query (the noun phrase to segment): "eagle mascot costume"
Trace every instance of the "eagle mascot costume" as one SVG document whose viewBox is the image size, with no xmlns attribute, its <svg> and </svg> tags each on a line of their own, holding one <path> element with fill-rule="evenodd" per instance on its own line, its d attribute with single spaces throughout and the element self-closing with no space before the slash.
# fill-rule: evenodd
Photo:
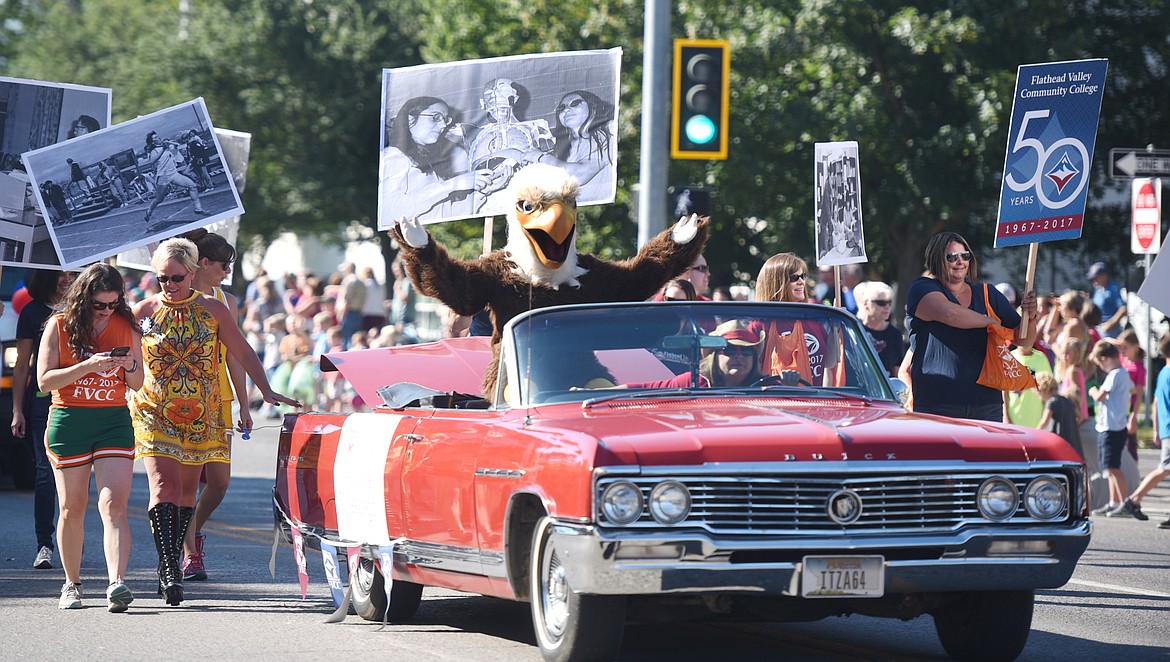
<svg viewBox="0 0 1170 662">
<path fill-rule="evenodd" d="M 437 245 L 417 220 L 402 218 L 390 232 L 399 244 L 408 275 L 420 292 L 437 299 L 460 315 L 470 316 L 488 308 L 494 325 L 491 343 L 493 358 L 487 368 L 482 386 L 485 397 L 494 401 L 498 373 L 499 349 L 504 325 L 515 316 L 531 309 L 555 305 L 618 301 L 643 301 L 654 295 L 666 282 L 685 272 L 702 253 L 708 234 L 709 218 L 690 215 L 649 241 L 634 258 L 616 262 L 576 252 L 576 200 L 579 188 L 577 180 L 561 168 L 535 162 L 517 171 L 507 188 L 509 199 L 516 201 L 507 216 L 507 246 L 475 260 L 465 261 L 451 257 L 443 246 Z"/>
</svg>

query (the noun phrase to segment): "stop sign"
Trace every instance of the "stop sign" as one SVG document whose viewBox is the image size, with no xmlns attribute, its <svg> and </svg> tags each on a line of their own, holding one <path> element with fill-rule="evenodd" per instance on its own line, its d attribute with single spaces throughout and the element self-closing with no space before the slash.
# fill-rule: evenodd
<svg viewBox="0 0 1170 662">
<path fill-rule="evenodd" d="M 1132 210 L 1131 251 L 1136 254 L 1145 254 L 1158 253 L 1160 246 L 1160 213 L 1161 179 L 1139 178 L 1133 180 L 1132 193 Z"/>
</svg>

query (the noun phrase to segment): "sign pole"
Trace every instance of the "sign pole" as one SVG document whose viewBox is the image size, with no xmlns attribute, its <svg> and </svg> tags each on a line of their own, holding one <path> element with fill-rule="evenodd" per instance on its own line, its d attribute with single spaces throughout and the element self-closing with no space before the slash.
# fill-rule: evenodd
<svg viewBox="0 0 1170 662">
<path fill-rule="evenodd" d="M 1028 293 L 1033 291 L 1036 267 L 1038 258 L 1038 250 L 1039 244 L 1034 242 L 1029 245 L 1029 254 L 1026 275 L 1026 283 L 1023 295 L 1025 298 Z M 1029 332 L 1029 320 L 1027 316 L 1023 316 L 1021 321 L 1022 327 L 1022 335 L 1026 337 Z"/>
<path fill-rule="evenodd" d="M 841 308 L 842 306 L 841 279 L 840 265 L 833 265 L 835 286 L 835 290 L 834 307 Z"/>
<path fill-rule="evenodd" d="M 494 220 L 494 216 L 484 217 L 484 230 L 481 255 L 486 255 L 490 253 L 492 249 L 492 239 Z"/>
<path fill-rule="evenodd" d="M 1154 375 L 1147 364 L 1147 377 L 1146 382 L 1143 386 L 1143 416 L 1142 423 L 1149 423 L 1152 419 L 1151 409 Z M 1153 307 L 1146 303 L 1146 316 L 1147 346 L 1149 350 L 1146 354 L 1146 360 L 1149 364 L 1149 358 L 1154 355 L 1156 339 L 1154 330 L 1153 317 L 1154 311 Z M 1144 258 L 1144 277 L 1148 277 L 1150 273 L 1152 262 L 1150 253 L 1145 253 Z"/>
</svg>

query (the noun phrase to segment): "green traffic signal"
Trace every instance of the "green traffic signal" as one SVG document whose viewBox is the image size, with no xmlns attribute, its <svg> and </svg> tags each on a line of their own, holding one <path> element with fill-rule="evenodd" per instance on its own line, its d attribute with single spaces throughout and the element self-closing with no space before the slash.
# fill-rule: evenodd
<svg viewBox="0 0 1170 662">
<path fill-rule="evenodd" d="M 695 115 L 687 120 L 685 126 L 685 131 L 687 139 L 691 142 L 697 145 L 706 145 L 716 138 L 716 126 L 709 116 L 703 115 Z"/>
<path fill-rule="evenodd" d="M 675 39 L 672 96 L 671 157 L 677 159 L 723 160 L 727 158 L 730 56 L 728 43 L 723 40 L 689 39 Z"/>
</svg>

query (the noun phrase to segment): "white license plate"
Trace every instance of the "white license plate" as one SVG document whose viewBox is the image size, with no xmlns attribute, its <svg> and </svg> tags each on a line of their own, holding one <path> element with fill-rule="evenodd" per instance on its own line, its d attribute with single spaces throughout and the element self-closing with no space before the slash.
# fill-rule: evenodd
<svg viewBox="0 0 1170 662">
<path fill-rule="evenodd" d="M 880 556 L 805 556 L 802 561 L 801 582 L 801 596 L 811 598 L 868 597 L 882 597 L 884 593 L 884 558 Z"/>
</svg>

